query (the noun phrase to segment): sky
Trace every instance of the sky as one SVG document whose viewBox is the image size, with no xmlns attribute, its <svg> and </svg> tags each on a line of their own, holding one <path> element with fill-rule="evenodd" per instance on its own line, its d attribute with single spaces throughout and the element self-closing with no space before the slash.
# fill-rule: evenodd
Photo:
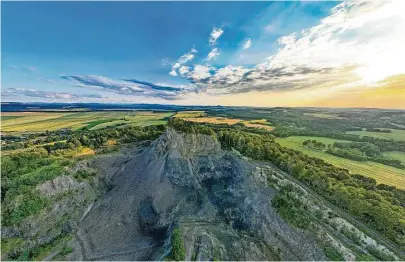
<svg viewBox="0 0 405 262">
<path fill-rule="evenodd" d="M 404 0 L 378 1 L 356 1 L 227 2 L 1 2 L 1 101 L 52 102 L 152 103 L 194 105 L 282 106 L 363 107 L 388 108 L 405 108 L 405 4 Z"/>
</svg>

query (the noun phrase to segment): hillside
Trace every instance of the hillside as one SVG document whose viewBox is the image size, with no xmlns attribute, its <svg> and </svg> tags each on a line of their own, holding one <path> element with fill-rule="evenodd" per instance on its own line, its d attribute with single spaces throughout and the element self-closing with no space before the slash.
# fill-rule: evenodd
<svg viewBox="0 0 405 262">
<path fill-rule="evenodd" d="M 2 238 L 7 237 L 8 250 L 3 249 L 2 259 L 23 257 L 27 249 L 36 259 L 61 260 L 209 260 L 397 260 L 403 256 L 397 247 L 329 203 L 310 189 L 268 162 L 257 162 L 242 156 L 235 150 L 223 150 L 216 136 L 197 133 L 182 133 L 169 126 L 164 133 L 147 147 L 122 148 L 119 153 L 98 156 L 88 160 L 80 161 L 64 175 L 36 186 L 39 194 L 55 200 L 53 206 L 45 212 L 27 218 L 19 225 L 3 228 Z M 93 177 L 84 181 L 77 178 L 84 171 L 94 173 Z M 30 241 L 14 243 L 21 236 Z M 46 248 L 40 248 L 47 243 L 54 243 Z"/>
</svg>

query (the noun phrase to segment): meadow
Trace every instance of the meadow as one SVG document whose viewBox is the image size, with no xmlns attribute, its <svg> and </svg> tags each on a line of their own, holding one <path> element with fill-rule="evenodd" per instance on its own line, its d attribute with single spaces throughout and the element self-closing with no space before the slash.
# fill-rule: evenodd
<svg viewBox="0 0 405 262">
<path fill-rule="evenodd" d="M 346 133 L 351 134 L 353 134 L 363 136 L 367 136 L 379 138 L 384 139 L 392 139 L 398 141 L 405 141 L 405 130 L 394 129 L 390 129 L 391 131 L 391 133 L 374 132 L 362 131 L 350 131 Z"/>
<path fill-rule="evenodd" d="M 276 142 L 285 147 L 300 151 L 310 156 L 322 159 L 328 163 L 332 164 L 338 167 L 348 169 L 351 174 L 358 174 L 374 178 L 377 182 L 395 186 L 401 189 L 405 189 L 405 170 L 400 169 L 381 164 L 372 162 L 359 162 L 335 156 L 320 150 L 304 147 L 302 143 L 306 140 L 316 140 L 328 144 L 332 144 L 337 141 L 341 142 L 345 140 L 339 140 L 319 137 L 297 136 L 291 136 L 293 137 L 282 138 L 278 138 Z"/>
<path fill-rule="evenodd" d="M 37 132 L 52 131 L 67 128 L 65 129 L 77 130 L 82 128 L 86 128 L 90 130 L 94 130 L 104 128 L 109 126 L 124 125 L 146 126 L 163 124 L 167 122 L 167 118 L 174 114 L 170 112 L 134 111 L 103 111 L 99 112 L 7 112 L 1 114 L 1 132 L 8 134 L 15 134 L 29 132 Z"/>
<path fill-rule="evenodd" d="M 393 151 L 389 152 L 384 152 L 383 154 L 385 157 L 401 161 L 401 163 L 405 164 L 405 152 Z"/>
</svg>

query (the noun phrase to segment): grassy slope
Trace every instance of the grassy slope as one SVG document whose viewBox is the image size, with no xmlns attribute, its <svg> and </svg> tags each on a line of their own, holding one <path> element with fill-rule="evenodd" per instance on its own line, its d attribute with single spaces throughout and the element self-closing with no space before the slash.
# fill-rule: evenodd
<svg viewBox="0 0 405 262">
<path fill-rule="evenodd" d="M 381 164 L 372 162 L 359 162 L 331 155 L 323 151 L 307 148 L 302 145 L 302 142 L 309 139 L 313 139 L 329 144 L 339 140 L 336 140 L 327 138 L 299 136 L 292 136 L 294 137 L 280 138 L 276 141 L 285 147 L 301 151 L 310 156 L 319 158 L 338 167 L 345 168 L 349 170 L 351 174 L 359 174 L 376 179 L 378 183 L 382 183 L 395 186 L 398 188 L 405 189 L 405 170 L 399 169 Z"/>
<path fill-rule="evenodd" d="M 362 136 L 367 136 L 385 139 L 391 139 L 399 141 L 405 141 L 405 130 L 391 129 L 391 133 L 372 132 L 362 131 L 350 131 L 346 133 L 359 135 Z"/>
</svg>

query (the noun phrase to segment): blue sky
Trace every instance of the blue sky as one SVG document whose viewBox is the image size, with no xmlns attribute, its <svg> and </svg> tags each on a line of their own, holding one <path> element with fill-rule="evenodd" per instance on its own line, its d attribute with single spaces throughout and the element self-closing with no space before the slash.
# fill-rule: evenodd
<svg viewBox="0 0 405 262">
<path fill-rule="evenodd" d="M 338 12 L 332 10 L 339 2 L 109 2 L 2 2 L 2 101 L 46 101 L 153 102 L 187 104 L 204 104 L 209 99 L 216 100 L 220 97 L 253 92 L 294 89 L 297 84 L 294 78 L 279 82 L 280 77 L 291 76 L 291 72 L 303 75 L 311 73 L 323 74 L 328 70 L 344 68 L 348 64 L 319 67 L 309 66 L 310 62 L 300 63 L 287 70 L 286 61 L 294 61 L 295 57 L 287 56 L 281 66 L 276 58 L 292 51 L 288 45 L 305 37 L 305 31 L 322 24 L 322 20 Z M 351 8 L 342 6 L 341 10 L 349 12 Z M 271 78 L 278 83 L 262 82 Z M 252 79 L 260 70 L 260 78 Z M 234 104 L 238 104 L 239 99 L 234 99 Z M 300 81 L 299 86 L 304 86 Z"/>
</svg>

